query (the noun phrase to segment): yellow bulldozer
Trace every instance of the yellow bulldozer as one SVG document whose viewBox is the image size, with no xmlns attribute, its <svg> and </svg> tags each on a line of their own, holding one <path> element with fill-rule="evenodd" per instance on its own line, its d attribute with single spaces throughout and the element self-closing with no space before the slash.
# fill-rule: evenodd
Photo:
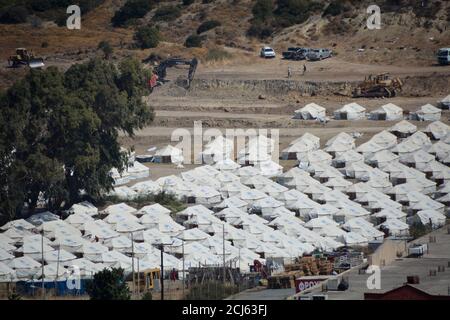
<svg viewBox="0 0 450 320">
<path fill-rule="evenodd" d="M 374 76 L 370 75 L 361 83 L 353 90 L 352 94 L 354 98 L 363 97 L 369 98 L 374 97 L 384 97 L 389 98 L 394 97 L 402 90 L 403 82 L 398 78 L 391 78 L 390 73 L 384 73 Z"/>
<path fill-rule="evenodd" d="M 31 68 L 42 68 L 44 65 L 44 60 L 41 58 L 36 58 L 32 52 L 24 48 L 17 48 L 16 50 L 16 54 L 9 57 L 8 62 L 9 66 L 14 68 L 18 67 L 22 65 L 26 65 L 30 67 Z"/>
</svg>

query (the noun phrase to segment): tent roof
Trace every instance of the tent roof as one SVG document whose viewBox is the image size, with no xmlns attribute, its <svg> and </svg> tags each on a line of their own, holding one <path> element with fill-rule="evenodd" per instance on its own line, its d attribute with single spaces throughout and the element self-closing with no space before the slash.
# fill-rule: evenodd
<svg viewBox="0 0 450 320">
<path fill-rule="evenodd" d="M 393 132 L 409 133 L 413 133 L 417 131 L 417 126 L 416 126 L 409 122 L 405 120 L 403 120 L 399 122 L 395 124 L 395 125 L 388 129 L 388 131 Z"/>
</svg>

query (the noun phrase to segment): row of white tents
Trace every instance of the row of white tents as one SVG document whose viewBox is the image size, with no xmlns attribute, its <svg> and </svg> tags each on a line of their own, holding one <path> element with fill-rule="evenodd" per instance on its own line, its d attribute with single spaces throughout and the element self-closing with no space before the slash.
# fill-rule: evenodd
<svg viewBox="0 0 450 320">
<path fill-rule="evenodd" d="M 404 116 L 404 112 L 402 108 L 392 103 L 388 103 L 369 113 L 367 111 L 364 107 L 357 103 L 353 102 L 345 105 L 333 112 L 334 119 L 339 120 L 363 120 L 367 118 L 371 120 L 386 120 L 390 121 L 401 120 Z M 297 119 L 311 120 L 316 119 L 318 120 L 326 118 L 326 109 L 323 107 L 315 103 L 310 103 L 294 112 L 294 118 Z M 430 104 L 422 105 L 418 110 L 409 114 L 409 120 L 428 121 L 436 121 L 440 120 L 442 110 Z"/>
<path fill-rule="evenodd" d="M 0 228 L 0 281 L 39 278 L 44 264 L 44 278 L 50 279 L 69 277 L 75 264 L 85 277 L 105 268 L 121 267 L 130 272 L 133 265 L 141 270 L 159 267 L 160 245 L 165 244 L 164 265 L 180 270 L 199 265 L 220 265 L 225 260 L 239 265 L 245 271 L 255 259 L 263 262 L 268 258 L 281 258 L 289 260 L 316 250 L 331 251 L 343 246 L 365 246 L 372 241 L 382 241 L 386 233 L 395 236 L 407 236 L 412 223 L 423 223 L 438 227 L 444 225 L 450 199 L 450 170 L 448 163 L 450 152 L 449 128 L 441 123 L 430 124 L 428 129 L 439 128 L 439 141 L 433 142 L 425 132 L 414 130 L 407 122 L 400 122 L 388 131 L 382 131 L 366 142 L 358 145 L 353 136 L 342 132 L 326 142 L 321 150 L 320 138 L 307 133 L 290 144 L 303 143 L 312 149 L 292 151 L 299 165 L 287 171 L 277 164 L 276 170 L 265 168 L 266 159 L 257 157 L 248 165 L 243 165 L 228 158 L 175 175 L 140 182 L 130 187 L 124 186 L 116 187 L 113 193 L 128 201 L 142 194 L 168 193 L 189 204 L 185 210 L 174 212 L 158 204 L 137 208 L 121 203 L 112 205 L 99 212 L 96 207 L 88 203 L 75 204 L 69 211 L 70 215 L 64 220 L 48 212 L 38 214 L 26 220 L 13 220 Z M 272 143 L 266 138 L 258 138 L 266 151 L 270 153 Z M 402 132 L 401 138 L 390 132 Z M 222 248 L 225 240 L 225 254 Z"/>
</svg>

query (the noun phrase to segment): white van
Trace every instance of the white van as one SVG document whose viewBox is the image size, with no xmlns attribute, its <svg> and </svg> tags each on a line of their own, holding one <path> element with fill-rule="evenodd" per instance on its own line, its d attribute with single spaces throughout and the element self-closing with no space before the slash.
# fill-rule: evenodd
<svg viewBox="0 0 450 320">
<path fill-rule="evenodd" d="M 441 65 L 446 65 L 450 64 L 450 48 L 442 48 L 438 51 L 437 55 L 438 63 Z"/>
</svg>

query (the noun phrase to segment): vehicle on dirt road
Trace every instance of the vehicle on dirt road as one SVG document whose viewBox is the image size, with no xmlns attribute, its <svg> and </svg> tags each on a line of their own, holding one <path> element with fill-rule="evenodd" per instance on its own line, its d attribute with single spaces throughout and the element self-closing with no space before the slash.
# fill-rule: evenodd
<svg viewBox="0 0 450 320">
<path fill-rule="evenodd" d="M 309 51 L 306 56 L 306 59 L 310 61 L 315 61 L 322 60 L 328 58 L 330 58 L 332 55 L 332 51 L 328 49 L 313 49 Z"/>
<path fill-rule="evenodd" d="M 19 67 L 23 65 L 27 66 L 34 69 L 35 68 L 40 68 L 44 67 L 44 62 L 43 58 L 39 58 L 34 56 L 33 52 L 26 50 L 28 49 L 22 48 L 16 48 L 16 54 L 9 57 L 8 59 L 8 63 L 10 67 L 15 68 Z"/>
<path fill-rule="evenodd" d="M 440 48 L 437 54 L 437 59 L 439 64 L 442 65 L 449 65 L 450 63 L 450 48 Z"/>
<path fill-rule="evenodd" d="M 284 59 L 290 60 L 294 60 L 299 61 L 297 60 L 302 60 L 306 59 L 306 55 L 308 54 L 311 49 L 307 48 L 297 47 L 292 47 L 287 49 L 289 50 L 282 53 Z"/>
<path fill-rule="evenodd" d="M 265 58 L 275 58 L 276 56 L 275 51 L 270 47 L 262 47 L 260 53 L 260 57 Z"/>
</svg>

